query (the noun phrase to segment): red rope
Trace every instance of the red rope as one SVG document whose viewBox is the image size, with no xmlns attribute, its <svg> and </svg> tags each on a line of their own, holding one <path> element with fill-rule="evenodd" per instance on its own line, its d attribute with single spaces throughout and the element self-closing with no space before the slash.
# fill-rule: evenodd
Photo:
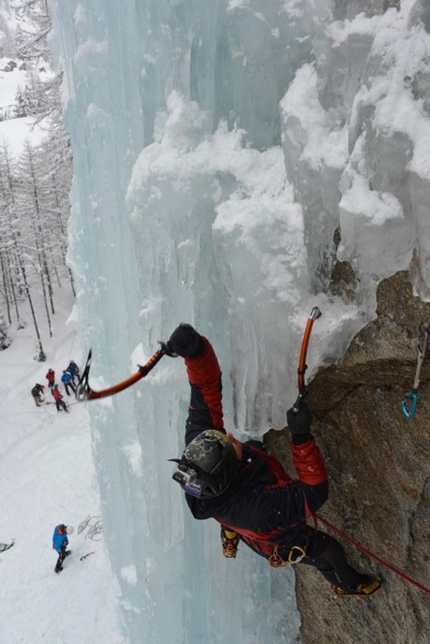
<svg viewBox="0 0 430 644">
<path fill-rule="evenodd" d="M 347 541 L 365 554 L 390 570 L 418 588 L 430 595 L 430 589 L 420 584 L 387 562 L 377 556 L 352 539 L 352 538 L 345 534 L 329 522 L 319 515 L 314 514 L 315 523 L 315 527 L 317 527 L 317 520 L 321 521 L 324 524 Z"/>
</svg>

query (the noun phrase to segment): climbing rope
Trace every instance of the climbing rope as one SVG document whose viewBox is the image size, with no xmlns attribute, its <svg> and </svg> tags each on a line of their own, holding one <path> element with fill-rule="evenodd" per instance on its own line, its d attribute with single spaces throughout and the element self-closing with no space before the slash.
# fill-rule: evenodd
<svg viewBox="0 0 430 644">
<path fill-rule="evenodd" d="M 418 336 L 418 356 L 417 367 L 413 387 L 405 396 L 402 401 L 402 410 L 405 416 L 410 419 L 414 417 L 417 405 L 418 397 L 418 386 L 419 388 L 421 370 L 423 361 L 426 356 L 428 345 L 430 329 L 430 322 L 422 322 L 419 327 Z"/>
<path fill-rule="evenodd" d="M 430 595 L 430 589 L 424 586 L 393 566 L 393 565 L 385 561 L 365 548 L 360 544 L 344 533 L 318 514 L 313 514 L 315 525 L 315 529 L 317 529 L 317 522 L 319 521 L 325 525 L 333 531 L 369 557 L 373 559 L 383 566 L 390 570 L 392 572 L 398 575 L 422 591 Z"/>
</svg>

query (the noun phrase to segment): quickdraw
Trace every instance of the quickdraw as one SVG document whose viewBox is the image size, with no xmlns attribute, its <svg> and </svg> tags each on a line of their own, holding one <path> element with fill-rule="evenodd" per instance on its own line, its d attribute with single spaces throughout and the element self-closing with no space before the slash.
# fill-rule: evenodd
<svg viewBox="0 0 430 644">
<path fill-rule="evenodd" d="M 306 360 L 308 345 L 314 321 L 318 319 L 321 315 L 321 311 L 318 307 L 314 307 L 309 316 L 305 329 L 302 342 L 298 370 L 298 386 L 299 394 L 297 399 L 293 406 L 293 410 L 296 414 L 298 412 L 302 401 L 308 392 L 308 388 L 305 382 L 305 374 L 307 369 Z"/>
<path fill-rule="evenodd" d="M 78 402 L 98 399 L 116 394 L 131 386 L 147 375 L 156 365 L 167 352 L 166 344 L 160 342 L 161 348 L 155 352 L 145 365 L 139 366 L 139 370 L 127 379 L 115 385 L 103 390 L 95 391 L 90 388 L 88 380 L 92 357 L 92 350 L 90 349 L 87 360 L 77 387 L 75 396 Z"/>
<path fill-rule="evenodd" d="M 404 414 L 408 419 L 412 419 L 415 415 L 418 399 L 418 387 L 419 387 L 422 364 L 427 352 L 430 332 L 430 322 L 422 322 L 419 327 L 418 336 L 418 354 L 417 367 L 413 387 L 404 397 L 401 404 L 402 410 Z"/>
</svg>

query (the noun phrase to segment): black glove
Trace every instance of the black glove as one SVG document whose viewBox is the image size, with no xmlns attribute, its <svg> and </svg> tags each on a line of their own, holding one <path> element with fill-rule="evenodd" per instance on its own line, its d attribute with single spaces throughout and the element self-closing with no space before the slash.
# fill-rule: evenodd
<svg viewBox="0 0 430 644">
<path fill-rule="evenodd" d="M 306 434 L 310 432 L 310 427 L 312 420 L 313 416 L 311 411 L 305 402 L 301 402 L 299 409 L 296 414 L 291 407 L 287 412 L 287 420 L 288 426 L 290 430 L 292 435 L 302 434 Z"/>
<path fill-rule="evenodd" d="M 205 347 L 203 339 L 197 331 L 190 325 L 185 323 L 181 323 L 172 334 L 166 344 L 169 353 L 178 355 L 182 357 L 198 357 L 203 354 Z"/>
</svg>

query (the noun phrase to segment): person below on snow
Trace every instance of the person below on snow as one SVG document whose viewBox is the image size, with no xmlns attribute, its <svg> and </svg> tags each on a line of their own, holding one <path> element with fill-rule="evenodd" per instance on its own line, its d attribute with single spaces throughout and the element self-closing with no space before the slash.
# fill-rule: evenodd
<svg viewBox="0 0 430 644">
<path fill-rule="evenodd" d="M 74 530 L 72 526 L 67 526 L 64 524 L 60 524 L 55 527 L 53 535 L 53 549 L 59 554 L 57 562 L 54 570 L 57 573 L 63 570 L 63 564 L 64 560 L 67 556 L 71 554 L 71 551 L 66 549 L 69 544 L 68 535 L 72 534 Z"/>
<path fill-rule="evenodd" d="M 42 405 L 44 398 L 44 392 L 45 386 L 38 383 L 37 382 L 33 388 L 32 387 L 31 393 L 36 405 L 38 407 Z"/>
<path fill-rule="evenodd" d="M 70 374 L 72 379 L 73 385 L 74 385 L 78 384 L 79 380 L 79 369 L 78 365 L 73 361 L 75 360 L 70 360 L 67 370 Z M 75 382 L 75 378 L 76 380 L 78 382 Z"/>
<path fill-rule="evenodd" d="M 64 370 L 62 375 L 61 377 L 61 381 L 63 384 L 65 388 L 67 396 L 68 395 L 70 395 L 69 391 L 69 387 L 71 389 L 74 394 L 76 390 L 72 380 L 72 377 L 69 371 Z"/>
<path fill-rule="evenodd" d="M 63 397 L 59 390 L 58 389 L 58 385 L 55 384 L 52 389 L 51 391 L 53 396 L 55 400 L 56 406 L 58 412 L 61 411 L 61 407 L 64 411 L 68 412 L 68 409 L 65 402 L 64 403 Z"/>
<path fill-rule="evenodd" d="M 53 388 L 55 384 L 55 372 L 53 369 L 49 369 L 46 375 L 46 379 L 48 380 L 48 386 L 49 388 Z"/>
<path fill-rule="evenodd" d="M 331 536 L 307 525 L 306 520 L 321 507 L 328 497 L 328 485 L 325 467 L 310 429 L 312 413 L 303 401 L 298 412 L 288 409 L 287 420 L 292 437 L 291 452 L 298 479 L 292 480 L 277 460 L 266 452 L 263 443 L 253 440 L 242 443 L 225 431 L 223 423 L 221 370 L 210 342 L 187 324 L 181 324 L 172 334 L 164 347 L 168 355 L 184 357 L 191 390 L 191 398 L 185 433 L 186 446 L 181 459 L 171 459 L 178 464 L 172 478 L 185 490 L 185 498 L 194 518 L 199 520 L 213 518 L 221 524 L 221 537 L 223 553 L 227 558 L 235 558 L 240 540 L 275 567 L 298 563 L 316 567 L 331 585 L 333 593 L 338 596 L 369 596 L 379 588 L 381 582 L 373 575 L 359 573 L 347 563 L 343 547 Z"/>
</svg>

